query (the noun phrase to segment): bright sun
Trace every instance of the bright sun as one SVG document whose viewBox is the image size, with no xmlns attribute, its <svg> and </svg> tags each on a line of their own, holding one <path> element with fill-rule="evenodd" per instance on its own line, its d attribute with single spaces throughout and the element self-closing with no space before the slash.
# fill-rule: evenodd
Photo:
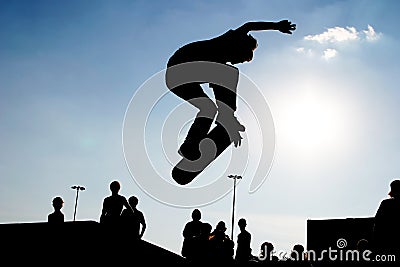
<svg viewBox="0 0 400 267">
<path fill-rule="evenodd" d="M 277 140 L 278 144 L 290 150 L 292 154 L 303 157 L 314 158 L 318 157 L 323 153 L 336 153 L 346 142 L 346 136 L 348 121 L 346 118 L 345 105 L 338 100 L 331 96 L 324 95 L 320 92 L 307 91 L 303 91 L 284 100 L 279 113 L 275 115 L 276 121 Z"/>
</svg>

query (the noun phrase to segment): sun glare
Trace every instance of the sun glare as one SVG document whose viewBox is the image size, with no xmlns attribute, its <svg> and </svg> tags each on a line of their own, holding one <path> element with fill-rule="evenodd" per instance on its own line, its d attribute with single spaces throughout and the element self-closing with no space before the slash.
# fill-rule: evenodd
<svg viewBox="0 0 400 267">
<path fill-rule="evenodd" d="M 332 97 L 317 92 L 309 91 L 307 92 L 301 92 L 285 101 L 276 117 L 277 138 L 278 146 L 283 146 L 299 156 L 303 157 L 314 158 L 318 157 L 323 153 L 335 153 L 343 146 L 346 141 L 346 126 L 347 122 L 344 110 L 343 103 Z"/>
</svg>

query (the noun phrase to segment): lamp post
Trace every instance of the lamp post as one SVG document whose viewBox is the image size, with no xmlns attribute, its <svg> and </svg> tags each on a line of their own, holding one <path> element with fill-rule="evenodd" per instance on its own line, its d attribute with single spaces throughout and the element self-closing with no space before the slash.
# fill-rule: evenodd
<svg viewBox="0 0 400 267">
<path fill-rule="evenodd" d="M 76 215 L 77 206 L 78 200 L 78 195 L 79 191 L 81 191 L 85 190 L 85 187 L 77 185 L 75 186 L 70 187 L 75 190 L 76 190 L 76 196 L 75 203 L 74 214 L 73 221 L 75 221 Z"/>
<path fill-rule="evenodd" d="M 233 236 L 234 222 L 234 216 L 235 206 L 235 202 L 236 180 L 238 179 L 242 179 L 242 176 L 236 175 L 229 175 L 228 178 L 232 178 L 234 180 L 233 195 L 233 200 L 232 213 L 232 217 L 231 236 L 231 240 L 233 240 Z"/>
</svg>

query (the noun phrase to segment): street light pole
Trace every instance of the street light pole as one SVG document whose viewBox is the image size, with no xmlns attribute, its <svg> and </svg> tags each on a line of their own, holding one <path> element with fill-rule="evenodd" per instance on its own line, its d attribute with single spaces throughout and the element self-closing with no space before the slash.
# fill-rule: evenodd
<svg viewBox="0 0 400 267">
<path fill-rule="evenodd" d="M 81 191 L 85 190 L 85 187 L 77 185 L 78 186 L 72 186 L 71 188 L 76 190 L 76 196 L 75 203 L 74 214 L 73 221 L 75 221 L 76 215 L 77 206 L 78 200 L 78 194 L 81 189 Z"/>
<path fill-rule="evenodd" d="M 235 203 L 236 187 L 236 180 L 238 179 L 242 179 L 242 177 L 238 175 L 229 175 L 228 178 L 232 178 L 234 180 L 233 195 L 233 200 L 232 211 L 231 234 L 231 240 L 233 240 L 233 236 L 234 222 Z"/>
</svg>

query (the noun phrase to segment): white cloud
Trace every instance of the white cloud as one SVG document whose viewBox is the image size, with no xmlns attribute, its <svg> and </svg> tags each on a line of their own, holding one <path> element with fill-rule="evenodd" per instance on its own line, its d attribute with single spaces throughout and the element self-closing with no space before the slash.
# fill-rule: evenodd
<svg viewBox="0 0 400 267">
<path fill-rule="evenodd" d="M 359 38 L 359 32 L 353 27 L 348 27 L 344 28 L 340 27 L 333 27 L 335 28 L 330 28 L 326 31 L 320 34 L 314 35 L 308 35 L 304 37 L 305 40 L 316 41 L 320 43 L 325 43 L 329 42 L 332 43 L 348 41 L 354 40 L 358 40 Z"/>
<path fill-rule="evenodd" d="M 375 41 L 379 39 L 381 37 L 382 33 L 376 33 L 373 27 L 369 25 L 368 26 L 368 30 L 363 30 L 364 35 L 365 34 L 367 42 L 368 41 Z"/>
<path fill-rule="evenodd" d="M 319 34 L 305 36 L 304 39 L 306 42 L 304 47 L 297 48 L 296 51 L 300 53 L 309 55 L 310 56 L 318 54 L 323 58 L 327 60 L 337 56 L 340 51 L 347 47 L 340 44 L 353 43 L 371 42 L 376 41 L 381 37 L 382 33 L 376 32 L 374 28 L 370 25 L 368 25 L 366 30 L 358 30 L 354 27 L 349 26 L 345 27 L 346 28 L 337 26 L 332 28 L 329 28 L 325 31 Z M 311 48 L 307 48 L 309 41 L 317 44 L 317 46 L 313 45 Z"/>
<path fill-rule="evenodd" d="M 347 26 L 346 28 L 341 27 L 337 26 L 338 27 L 329 28 L 324 32 L 320 34 L 312 35 L 308 35 L 304 37 L 304 40 L 311 41 L 315 41 L 322 44 L 329 43 L 336 43 L 352 41 L 359 41 L 361 40 L 374 41 L 380 38 L 381 33 L 377 33 L 371 25 L 368 25 L 368 29 L 366 30 L 359 31 L 354 27 Z"/>
<path fill-rule="evenodd" d="M 299 47 L 294 50 L 297 52 L 303 54 L 307 54 L 308 56 L 312 56 L 313 52 L 311 49 L 307 49 L 304 47 Z"/>
<path fill-rule="evenodd" d="M 323 58 L 327 59 L 328 60 L 336 56 L 337 54 L 337 50 L 330 48 L 326 48 L 328 49 L 324 50 L 323 54 Z"/>
</svg>

